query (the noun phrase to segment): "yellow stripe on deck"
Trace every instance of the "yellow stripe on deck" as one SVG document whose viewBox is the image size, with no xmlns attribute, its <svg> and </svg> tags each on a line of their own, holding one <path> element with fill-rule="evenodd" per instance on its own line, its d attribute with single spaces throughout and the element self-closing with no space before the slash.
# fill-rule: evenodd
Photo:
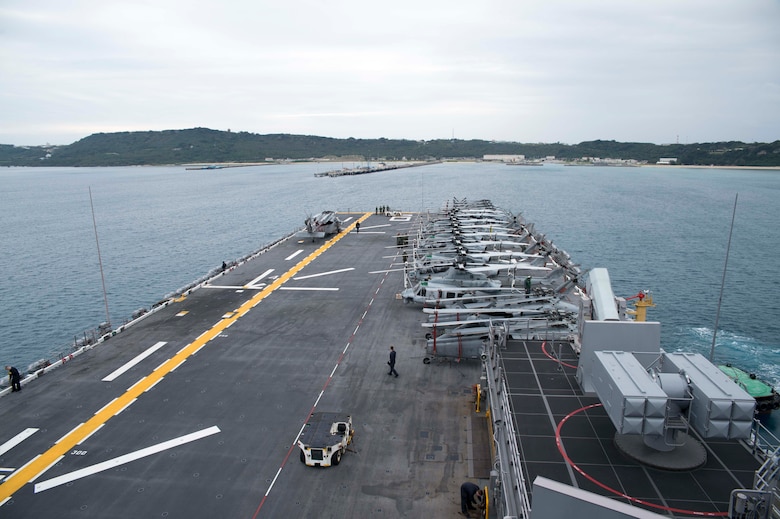
<svg viewBox="0 0 780 519">
<path fill-rule="evenodd" d="M 146 377 L 131 387 L 123 394 L 98 411 L 91 419 L 77 427 L 61 439 L 51 448 L 6 478 L 0 485 L 0 506 L 18 490 L 27 483 L 35 479 L 51 467 L 60 458 L 102 426 L 120 411 L 131 405 L 134 401 L 206 344 L 251 310 L 258 303 L 269 295 L 342 238 L 348 234 L 354 224 L 329 240 L 249 300 L 244 303 L 229 317 L 224 317 L 197 339 L 183 348 L 175 355 L 167 360 Z M 369 217 L 371 213 L 365 213 L 364 219 Z"/>
</svg>

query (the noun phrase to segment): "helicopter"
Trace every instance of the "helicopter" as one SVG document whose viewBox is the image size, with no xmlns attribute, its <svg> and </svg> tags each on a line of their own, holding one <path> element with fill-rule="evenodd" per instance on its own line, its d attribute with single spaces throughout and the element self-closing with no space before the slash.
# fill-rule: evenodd
<svg viewBox="0 0 780 519">
<path fill-rule="evenodd" d="M 476 277 L 471 280 L 459 280 L 440 278 L 420 281 L 402 291 L 401 298 L 405 303 L 434 304 L 446 306 L 448 301 L 457 302 L 465 301 L 471 296 L 479 296 L 493 293 L 497 293 L 501 290 L 500 281 L 487 279 L 486 277 Z"/>
<path fill-rule="evenodd" d="M 326 210 L 312 216 L 308 216 L 305 220 L 306 232 L 313 242 L 317 238 L 323 238 L 328 235 L 341 233 L 341 225 L 342 223 L 334 211 Z"/>
</svg>

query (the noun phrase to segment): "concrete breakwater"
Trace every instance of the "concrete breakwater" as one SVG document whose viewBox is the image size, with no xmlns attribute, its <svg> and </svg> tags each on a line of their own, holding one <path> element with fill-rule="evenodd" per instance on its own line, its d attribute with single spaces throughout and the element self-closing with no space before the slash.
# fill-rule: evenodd
<svg viewBox="0 0 780 519">
<path fill-rule="evenodd" d="M 314 177 L 337 177 L 351 175 L 358 175 L 391 170 L 422 166 L 439 163 L 442 161 L 427 161 L 423 162 L 397 163 L 390 164 L 379 163 L 375 166 L 369 166 L 354 168 L 344 168 L 323 172 L 315 173 Z"/>
</svg>

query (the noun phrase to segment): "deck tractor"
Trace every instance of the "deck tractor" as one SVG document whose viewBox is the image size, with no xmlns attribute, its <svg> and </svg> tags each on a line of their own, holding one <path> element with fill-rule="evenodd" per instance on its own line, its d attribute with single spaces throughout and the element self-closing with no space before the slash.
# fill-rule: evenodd
<svg viewBox="0 0 780 519">
<path fill-rule="evenodd" d="M 346 451 L 348 446 L 352 441 L 354 433 L 351 416 L 344 413 L 318 412 L 312 414 L 301 433 L 298 443 L 300 450 L 300 460 L 307 465 L 325 467 L 339 464 L 342 456 Z"/>
</svg>

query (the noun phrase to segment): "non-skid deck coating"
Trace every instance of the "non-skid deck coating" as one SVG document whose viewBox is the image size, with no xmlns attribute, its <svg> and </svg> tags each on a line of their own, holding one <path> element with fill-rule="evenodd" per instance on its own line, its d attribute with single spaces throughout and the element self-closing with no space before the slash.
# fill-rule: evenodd
<svg viewBox="0 0 780 519">
<path fill-rule="evenodd" d="M 614 445 L 615 428 L 595 396 L 584 396 L 575 378 L 577 358 L 569 346 L 532 341 L 508 341 L 507 350 L 502 352 L 503 366 L 507 377 L 518 442 L 528 480 L 529 490 L 535 476 L 541 476 L 638 506 L 659 514 L 682 517 L 704 514 L 726 515 L 731 490 L 735 488 L 752 488 L 753 474 L 760 464 L 744 445 L 736 441 L 710 441 L 706 442 L 707 462 L 697 470 L 676 472 L 659 470 L 642 466 L 620 453 Z M 561 364 L 554 359 L 551 353 L 561 357 Z M 565 456 L 572 462 L 567 464 Z"/>
<path fill-rule="evenodd" d="M 194 517 L 453 517 L 459 510 L 459 487 L 463 481 L 487 482 L 470 476 L 483 476 L 486 444 L 474 444 L 474 438 L 484 438 L 484 421 L 473 415 L 473 389 L 482 371 L 477 362 L 440 359 L 424 365 L 423 312 L 395 297 L 403 287 L 402 273 L 396 270 L 399 256 L 395 236 L 408 230 L 414 217 L 398 218 L 363 213 L 343 216 L 348 230 L 327 240 L 289 239 L 156 312 L 70 362 L 0 400 L 0 518 L 33 517 L 84 518 Z M 351 413 L 356 433 L 350 449 L 337 467 L 315 468 L 302 465 L 294 442 L 312 410 Z M 397 377 L 386 376 L 390 344 L 398 350 Z M 359 234 L 352 229 L 357 218 L 362 220 Z"/>
</svg>

